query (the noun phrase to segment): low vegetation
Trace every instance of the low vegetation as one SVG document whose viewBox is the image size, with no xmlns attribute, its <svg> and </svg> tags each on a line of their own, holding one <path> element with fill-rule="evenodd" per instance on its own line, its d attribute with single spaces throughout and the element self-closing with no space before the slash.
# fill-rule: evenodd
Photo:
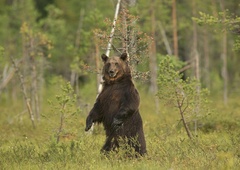
<svg viewBox="0 0 240 170">
<path fill-rule="evenodd" d="M 156 114 L 152 100 L 153 96 L 149 95 L 142 84 L 137 85 L 141 95 L 141 112 L 143 117 L 148 153 L 145 157 L 139 158 L 131 158 L 127 157 L 124 150 L 120 149 L 118 153 L 111 153 L 108 155 L 101 155 L 100 150 L 105 138 L 104 131 L 102 125 L 95 125 L 94 130 L 90 133 L 85 133 L 84 129 L 85 125 L 85 121 L 88 111 L 84 106 L 80 106 L 80 111 L 75 113 L 73 117 L 71 113 L 63 122 L 59 121 L 62 115 L 58 106 L 59 100 L 58 96 L 66 96 L 66 92 L 72 92 L 65 89 L 70 87 L 63 82 L 61 87 L 58 83 L 54 83 L 46 90 L 47 95 L 51 95 L 51 106 L 46 100 L 42 112 L 42 118 L 37 124 L 37 128 L 33 129 L 27 113 L 20 113 L 23 103 L 17 102 L 13 104 L 6 102 L 5 105 L 1 105 L 1 115 L 0 164 L 1 169 L 237 169 L 240 165 L 240 134 L 239 130 L 240 126 L 238 114 L 239 104 L 236 99 L 232 99 L 227 107 L 223 107 L 222 101 L 212 101 L 211 106 L 215 111 L 205 119 L 201 119 L 197 136 L 191 139 L 187 136 L 179 114 L 172 108 L 161 105 L 160 114 Z M 94 92 L 86 89 L 95 89 L 90 87 L 95 85 L 88 84 L 82 88 L 82 92 L 86 93 L 86 105 L 92 105 L 95 99 Z M 78 106 L 70 104 L 65 108 L 68 110 L 77 110 Z M 62 122 L 62 129 L 60 134 L 58 131 Z M 55 113 L 58 107 L 59 113 Z M 59 134 L 59 142 L 56 140 Z"/>
</svg>

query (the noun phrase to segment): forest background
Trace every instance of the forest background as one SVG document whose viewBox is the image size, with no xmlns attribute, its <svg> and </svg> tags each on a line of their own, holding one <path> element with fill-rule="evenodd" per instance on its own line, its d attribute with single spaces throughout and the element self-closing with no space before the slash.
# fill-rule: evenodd
<svg viewBox="0 0 240 170">
<path fill-rule="evenodd" d="M 148 48 L 135 64 L 134 69 L 140 72 L 140 76 L 133 78 L 142 98 L 140 109 L 143 118 L 148 148 L 148 156 L 139 160 L 131 160 L 113 155 L 114 160 L 100 156 L 99 151 L 104 140 L 103 126 L 95 125 L 92 135 L 84 133 L 85 119 L 96 98 L 101 67 L 100 55 L 106 51 L 107 45 L 102 43 L 103 35 L 99 35 L 99 30 L 105 31 L 106 35 L 110 35 L 111 25 L 115 11 L 117 1 L 113 0 L 23 0 L 0 0 L 0 118 L 1 136 L 0 143 L 1 167 L 8 169 L 34 168 L 45 169 L 53 168 L 75 169 L 79 167 L 86 169 L 123 169 L 127 168 L 138 169 L 149 167 L 153 169 L 187 169 L 191 168 L 204 169 L 226 168 L 235 169 L 239 168 L 240 150 L 240 112 L 239 91 L 240 78 L 239 59 L 240 41 L 240 3 L 236 0 L 227 1 L 221 0 L 153 0 L 149 1 L 139 0 L 126 0 L 121 2 L 120 10 L 127 9 L 131 15 L 135 16 L 134 25 L 141 32 L 149 36 L 147 41 Z M 181 73 L 182 79 L 195 78 L 200 84 L 201 89 L 207 88 L 210 93 L 208 97 L 204 99 L 208 102 L 209 112 L 201 114 L 199 118 L 186 114 L 189 127 L 195 139 L 189 139 L 181 123 L 182 119 L 176 110 L 169 105 L 165 105 L 160 92 L 170 90 L 161 86 L 160 67 L 161 63 L 167 55 L 174 59 L 173 64 L 178 63 L 177 71 Z M 124 25 L 121 20 L 116 26 Z M 110 56 L 116 53 L 113 49 Z"/>
</svg>

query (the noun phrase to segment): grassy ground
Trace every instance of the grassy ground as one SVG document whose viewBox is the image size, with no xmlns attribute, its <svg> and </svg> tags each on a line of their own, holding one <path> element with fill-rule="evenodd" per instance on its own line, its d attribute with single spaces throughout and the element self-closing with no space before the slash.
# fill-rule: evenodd
<svg viewBox="0 0 240 170">
<path fill-rule="evenodd" d="M 129 158 L 124 154 L 124 150 L 120 150 L 118 154 L 112 153 L 107 157 L 101 154 L 100 151 L 105 139 L 104 132 L 102 125 L 96 125 L 92 134 L 84 133 L 85 120 L 88 111 L 91 107 L 94 101 L 95 96 L 94 91 L 88 93 L 86 89 L 90 87 L 85 86 L 82 90 L 86 98 L 81 106 L 82 111 L 74 115 L 67 118 L 64 127 L 64 133 L 62 133 L 59 144 L 56 141 L 56 131 L 59 127 L 60 118 L 58 112 L 44 101 L 41 121 L 37 124 L 37 128 L 33 129 L 27 113 L 20 114 L 24 108 L 22 103 L 18 101 L 14 103 L 2 102 L 0 108 L 1 112 L 0 117 L 0 131 L 1 135 L 0 142 L 0 169 L 94 169 L 115 170 L 124 169 L 148 169 L 152 170 L 167 169 L 215 169 L 219 170 L 234 169 L 239 169 L 240 165 L 240 113 L 239 109 L 240 105 L 239 98 L 234 98 L 230 99 L 229 105 L 225 106 L 219 101 L 215 101 L 210 105 L 215 111 L 209 116 L 199 122 L 200 126 L 197 132 L 197 136 L 194 140 L 189 140 L 179 120 L 179 115 L 173 110 L 160 105 L 161 110 L 161 114 L 156 114 L 153 100 L 153 96 L 146 94 L 145 89 L 140 89 L 141 97 L 141 111 L 144 123 L 144 127 L 147 145 L 148 154 L 142 158 Z M 51 95 L 54 104 L 54 94 L 60 91 L 50 89 L 48 96 Z"/>
</svg>

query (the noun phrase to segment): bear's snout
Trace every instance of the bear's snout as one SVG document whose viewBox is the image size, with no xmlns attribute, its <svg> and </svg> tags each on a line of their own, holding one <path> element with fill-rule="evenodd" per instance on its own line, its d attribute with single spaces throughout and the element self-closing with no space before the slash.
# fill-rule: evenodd
<svg viewBox="0 0 240 170">
<path fill-rule="evenodd" d="M 117 72 L 113 70 L 111 70 L 107 73 L 109 73 L 109 76 L 113 78 L 114 77 L 117 75 Z"/>
</svg>

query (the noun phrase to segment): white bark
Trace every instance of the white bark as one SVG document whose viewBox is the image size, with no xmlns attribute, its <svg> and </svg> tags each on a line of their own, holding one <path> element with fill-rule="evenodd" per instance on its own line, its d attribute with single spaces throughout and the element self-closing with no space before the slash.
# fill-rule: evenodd
<svg viewBox="0 0 240 170">
<path fill-rule="evenodd" d="M 170 44 L 167 38 L 166 33 L 163 26 L 162 25 L 162 24 L 159 20 L 158 25 L 160 30 L 161 36 L 162 34 L 163 41 L 165 45 L 168 55 L 172 55 L 172 51 L 170 45 Z"/>
<path fill-rule="evenodd" d="M 117 3 L 114 17 L 112 29 L 110 34 L 110 38 L 107 46 L 107 49 L 105 54 L 108 56 L 109 56 L 111 48 L 112 40 L 113 40 L 113 36 L 115 31 L 116 23 L 117 20 L 120 7 L 121 0 L 118 0 L 118 3 Z"/>
<path fill-rule="evenodd" d="M 112 29 L 110 35 L 109 41 L 108 42 L 107 49 L 105 54 L 108 56 L 109 56 L 112 44 L 114 32 L 115 32 L 116 22 L 118 17 L 120 6 L 121 0 L 118 0 L 118 3 L 117 3 L 114 17 Z M 101 78 L 101 81 L 98 87 L 98 94 L 100 94 L 101 90 L 102 92 L 103 86 L 103 81 Z"/>
</svg>

